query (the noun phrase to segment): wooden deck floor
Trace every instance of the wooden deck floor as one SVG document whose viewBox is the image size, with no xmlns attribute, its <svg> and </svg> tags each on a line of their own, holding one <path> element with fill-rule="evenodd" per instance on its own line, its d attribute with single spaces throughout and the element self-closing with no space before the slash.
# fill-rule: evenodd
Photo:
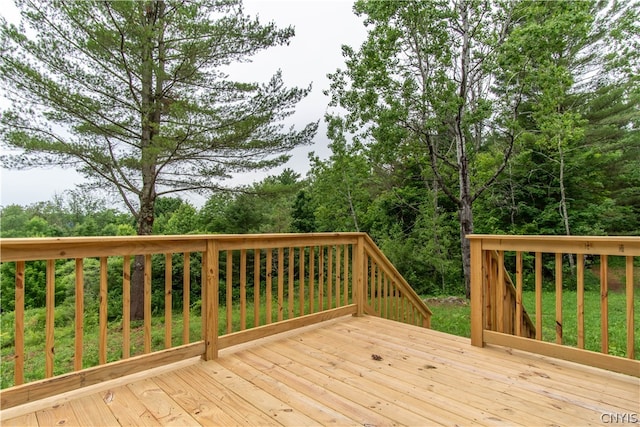
<svg viewBox="0 0 640 427">
<path fill-rule="evenodd" d="M 0 412 L 2 426 L 59 425 L 356 425 L 372 426 L 395 425 L 608 425 L 614 416 L 638 417 L 640 410 L 640 379 L 500 347 L 474 348 L 466 339 L 372 317 L 346 317 L 223 351 L 216 361 L 191 360 L 148 373 L 133 376 Z"/>
</svg>

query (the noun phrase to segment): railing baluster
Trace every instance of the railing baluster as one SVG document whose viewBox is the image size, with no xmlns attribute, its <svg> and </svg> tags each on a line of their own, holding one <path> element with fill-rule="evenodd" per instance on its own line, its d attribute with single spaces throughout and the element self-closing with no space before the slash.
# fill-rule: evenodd
<svg viewBox="0 0 640 427">
<path fill-rule="evenodd" d="M 585 345 L 584 302 L 584 254 L 577 254 L 577 319 L 577 347 L 584 350 Z"/>
<path fill-rule="evenodd" d="M 536 310 L 536 340 L 542 340 L 542 278 L 542 252 L 535 252 L 535 288 Z"/>
<path fill-rule="evenodd" d="M 308 266 L 309 274 L 309 290 L 308 294 L 309 302 L 309 309 L 308 313 L 315 313 L 315 302 L 314 304 L 315 296 L 315 246 L 311 246 L 309 249 L 309 268 Z M 319 247 L 319 259 L 323 258 L 322 257 L 322 247 Z M 319 310 L 322 311 L 323 309 L 321 301 L 319 305 Z M 322 285 L 319 280 L 318 288 L 320 288 Z M 320 265 L 321 261 L 319 261 L 319 270 L 321 269 Z"/>
<path fill-rule="evenodd" d="M 242 249 L 240 253 L 240 330 L 246 330 L 246 321 L 247 313 L 246 309 L 247 303 L 246 299 L 247 273 L 247 253 L 246 249 Z"/>
<path fill-rule="evenodd" d="M 131 304 L 130 295 L 131 290 L 130 286 L 131 282 L 130 266 L 131 268 L 130 256 L 126 255 L 123 258 L 123 302 L 122 300 L 123 310 L 122 324 L 123 332 L 123 345 L 122 349 L 123 353 L 123 358 L 126 359 L 130 357 L 130 314 Z"/>
<path fill-rule="evenodd" d="M 53 376 L 54 362 L 54 321 L 55 299 L 55 260 L 47 260 L 46 267 L 46 321 L 45 326 L 46 330 L 45 355 L 45 378 L 49 378 Z"/>
<path fill-rule="evenodd" d="M 380 316 L 382 311 L 381 307 L 382 303 L 382 282 L 384 274 L 380 269 L 378 272 L 376 291 L 377 299 L 377 304 L 376 311 Z"/>
<path fill-rule="evenodd" d="M 226 334 L 233 332 L 232 318 L 233 300 L 232 301 L 233 283 L 233 272 L 232 251 L 227 249 L 226 254 L 226 277 L 225 281 L 226 301 Z"/>
<path fill-rule="evenodd" d="M 600 268 L 600 293 L 601 315 L 601 352 L 605 354 L 609 354 L 609 346 L 608 342 L 609 336 L 608 329 L 608 255 L 601 255 L 600 260 L 601 261 Z"/>
<path fill-rule="evenodd" d="M 344 245 L 343 255 L 344 259 L 343 258 L 344 263 L 343 268 L 343 302 L 345 306 L 349 304 L 348 292 L 349 286 L 349 245 Z"/>
<path fill-rule="evenodd" d="M 383 293 L 384 297 L 383 312 L 383 317 L 388 318 L 389 306 L 389 285 L 390 279 L 387 277 L 384 282 L 384 286 Z"/>
<path fill-rule="evenodd" d="M 324 311 L 324 291 L 325 281 L 329 279 L 325 277 L 325 263 L 324 246 L 319 246 L 318 263 L 318 306 L 320 311 Z M 311 302 L 315 298 L 311 297 Z"/>
<path fill-rule="evenodd" d="M 563 280 L 563 276 L 562 253 L 555 253 L 555 288 L 556 292 L 555 313 L 555 320 L 556 342 L 558 344 L 562 344 L 563 340 L 563 323 L 562 302 Z"/>
<path fill-rule="evenodd" d="M 364 237 L 360 236 L 357 240 L 357 245 L 354 250 L 355 251 L 354 258 L 354 265 L 353 269 L 354 273 L 354 279 L 355 285 L 353 291 L 353 295 L 356 305 L 356 316 L 362 316 L 364 306 L 365 298 L 364 294 L 365 284 L 366 269 L 365 267 L 366 257 L 364 249 Z"/>
<path fill-rule="evenodd" d="M 15 284 L 16 282 L 15 297 L 15 355 L 14 378 L 15 385 L 20 385 L 24 383 L 24 314 L 25 280 L 25 261 L 17 261 L 16 263 Z"/>
<path fill-rule="evenodd" d="M 151 352 L 151 293 L 152 271 L 152 256 L 148 254 L 144 256 L 144 307 L 144 353 L 146 354 Z"/>
<path fill-rule="evenodd" d="M 108 304 L 107 283 L 108 268 L 107 257 L 100 257 L 100 277 L 99 300 L 99 364 L 105 364 L 107 359 L 107 308 Z"/>
<path fill-rule="evenodd" d="M 290 319 L 294 317 L 294 297 L 295 261 L 295 250 L 293 247 L 289 247 L 288 268 L 289 273 L 288 292 L 288 318 Z"/>
<path fill-rule="evenodd" d="M 327 285 L 327 308 L 330 309 L 333 307 L 332 303 L 333 291 L 332 293 L 333 285 L 333 277 L 334 279 L 333 270 L 333 246 L 329 245 L 327 248 L 327 270 L 328 270 L 326 283 Z"/>
<path fill-rule="evenodd" d="M 272 274 L 273 250 L 269 247 L 266 254 L 266 267 L 265 271 L 266 287 L 265 293 L 266 303 L 266 324 L 272 323 Z"/>
<path fill-rule="evenodd" d="M 278 292 L 278 306 L 277 308 L 278 312 L 277 317 L 278 321 L 282 321 L 284 317 L 283 315 L 284 293 L 284 248 L 278 248 L 278 278 L 277 282 Z"/>
<path fill-rule="evenodd" d="M 524 336 L 522 328 L 523 324 L 523 317 L 524 313 L 522 296 L 523 294 L 523 260 L 521 251 L 517 251 L 516 254 L 516 323 L 515 327 L 517 336 Z"/>
<path fill-rule="evenodd" d="M 183 320 L 182 343 L 187 345 L 190 341 L 190 272 L 190 252 L 184 252 L 183 257 Z"/>
<path fill-rule="evenodd" d="M 304 247 L 301 247 L 299 253 L 299 315 L 302 316 L 305 314 L 305 251 Z"/>
<path fill-rule="evenodd" d="M 84 285 L 83 258 L 76 258 L 75 262 L 75 334 L 74 341 L 75 345 L 74 354 L 74 369 L 77 371 L 81 370 L 83 366 L 83 347 L 84 325 Z"/>
<path fill-rule="evenodd" d="M 205 351 L 203 355 L 203 360 L 212 360 L 218 358 L 219 314 L 218 316 L 219 299 L 220 253 L 217 240 L 209 239 L 206 243 L 206 250 L 203 254 L 203 290 L 203 311 L 202 315 L 203 321 L 203 329 L 205 345 Z"/>
<path fill-rule="evenodd" d="M 498 251 L 497 268 L 496 306 L 496 330 L 499 332 L 505 332 L 506 317 L 505 308 L 506 288 L 504 272 L 504 251 Z"/>
<path fill-rule="evenodd" d="M 335 307 L 340 307 L 341 289 L 341 271 L 340 273 L 341 265 L 341 250 L 340 246 L 336 246 L 336 282 L 335 280 L 336 288 L 335 297 L 336 301 L 335 303 Z"/>
<path fill-rule="evenodd" d="M 635 359 L 634 342 L 634 300 L 633 277 L 633 272 L 634 268 L 633 263 L 633 257 L 627 255 L 626 260 L 626 316 L 627 338 L 627 358 L 631 359 Z"/>
<path fill-rule="evenodd" d="M 172 272 L 173 268 L 172 261 L 172 253 L 166 253 L 165 256 L 165 323 L 165 331 L 164 342 L 165 348 L 171 348 L 172 344 L 172 307 L 173 303 L 172 298 Z"/>
<path fill-rule="evenodd" d="M 261 253 L 261 249 L 254 249 L 254 326 L 256 327 L 260 325 L 260 287 Z"/>
</svg>

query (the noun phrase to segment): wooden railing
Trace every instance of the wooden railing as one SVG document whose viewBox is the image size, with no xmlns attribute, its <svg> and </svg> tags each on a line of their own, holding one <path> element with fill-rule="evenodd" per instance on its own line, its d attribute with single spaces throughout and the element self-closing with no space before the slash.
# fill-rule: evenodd
<svg viewBox="0 0 640 427">
<path fill-rule="evenodd" d="M 364 247 L 365 251 L 364 299 L 363 309 L 365 313 L 429 328 L 432 313 L 403 277 L 370 238 L 366 235 Z"/>
<path fill-rule="evenodd" d="M 518 293 L 517 289 L 513 282 L 510 274 L 504 264 L 504 256 L 496 251 L 485 251 L 484 272 L 486 278 L 483 282 L 483 293 L 486 297 L 485 301 L 484 330 L 496 331 L 531 338 L 536 338 L 536 328 L 522 303 L 522 292 Z"/>
<path fill-rule="evenodd" d="M 0 392 L 0 406 L 6 408 L 143 370 L 197 356 L 208 360 L 216 358 L 220 349 L 341 316 L 371 314 L 424 326 L 429 326 L 430 311 L 372 241 L 364 233 L 166 236 L 81 238 L 1 239 L 0 261 L 15 266 L 15 303 L 13 335 L 6 341 L 3 330 L 3 347 L 13 339 L 12 365 L 3 360 L 3 369 L 13 369 L 14 384 Z M 34 378 L 33 354 L 25 352 L 25 329 L 29 328 L 25 314 L 25 291 L 35 287 L 45 287 L 46 305 L 44 309 L 43 373 Z M 61 270 L 72 271 L 75 349 L 64 352 L 57 346 L 56 319 L 62 307 L 55 302 L 56 286 Z M 130 321 L 130 306 L 136 262 L 143 272 L 144 321 Z M 97 331 L 89 333 L 92 326 L 84 323 L 87 312 L 85 291 L 89 288 L 97 289 L 99 301 Z M 45 264 L 44 280 L 31 283 L 24 273 L 36 263 Z M 115 286 L 122 295 L 122 306 L 109 304 L 109 294 Z M 87 272 L 89 264 L 97 266 L 98 272 Z M 98 355 L 93 363 L 88 350 Z M 98 337 L 89 342 L 84 336 Z"/>
<path fill-rule="evenodd" d="M 634 264 L 640 256 L 640 237 L 523 236 L 470 235 L 471 250 L 471 340 L 473 345 L 495 344 L 560 358 L 632 375 L 640 376 L 640 361 L 636 360 L 637 348 L 634 316 L 638 315 L 635 308 L 634 286 L 638 285 L 634 273 Z M 624 284 L 617 294 L 624 301 L 616 309 L 624 313 L 623 325 L 610 325 L 610 274 L 613 256 L 617 264 L 623 265 L 623 276 L 616 279 Z M 585 263 L 587 259 L 595 265 L 600 264 L 593 275 L 589 269 L 591 281 L 598 281 L 598 291 L 589 291 L 590 300 L 595 295 L 600 307 L 595 320 L 585 321 Z M 525 278 L 531 281 L 534 290 L 533 307 L 529 308 L 531 313 L 535 312 L 535 326 L 527 326 L 526 322 L 516 322 L 512 329 L 509 319 L 515 311 L 515 319 L 523 318 L 525 311 L 523 292 Z M 570 337 L 563 317 L 564 307 L 569 301 L 562 295 L 570 293 L 565 289 L 575 287 L 575 326 Z M 515 304 L 500 285 L 507 279 L 504 269 L 508 264 L 516 279 Z M 614 327 L 616 332 L 623 328 L 623 350 L 609 346 Z M 544 305 L 543 295 L 552 294 L 552 303 Z M 586 332 L 592 337 L 587 348 Z M 532 332 L 535 339 L 528 338 Z"/>
</svg>

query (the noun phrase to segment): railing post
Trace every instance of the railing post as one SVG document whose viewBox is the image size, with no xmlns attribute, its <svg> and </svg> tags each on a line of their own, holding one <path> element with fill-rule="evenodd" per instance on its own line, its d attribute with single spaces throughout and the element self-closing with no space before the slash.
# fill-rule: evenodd
<svg viewBox="0 0 640 427">
<path fill-rule="evenodd" d="M 484 303 L 482 265 L 483 261 L 482 250 L 482 240 L 477 238 L 469 238 L 472 236 L 467 236 L 470 240 L 470 274 L 471 296 L 471 344 L 480 347 L 484 347 L 483 330 L 484 326 L 483 313 L 483 309 Z"/>
<path fill-rule="evenodd" d="M 219 287 L 219 251 L 217 241 L 209 239 L 206 244 L 206 251 L 203 255 L 205 268 L 204 267 L 205 276 L 204 280 L 202 312 L 205 347 L 205 351 L 202 357 L 205 361 L 218 358 L 218 309 Z"/>
<path fill-rule="evenodd" d="M 364 237 L 359 235 L 355 249 L 355 258 L 354 279 L 355 300 L 357 308 L 355 315 L 359 317 L 364 315 L 364 276 L 365 272 L 364 265 Z"/>
</svg>

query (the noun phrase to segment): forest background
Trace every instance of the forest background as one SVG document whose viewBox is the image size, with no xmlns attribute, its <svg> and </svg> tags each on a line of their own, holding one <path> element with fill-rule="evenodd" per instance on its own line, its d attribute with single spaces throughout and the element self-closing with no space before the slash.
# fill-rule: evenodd
<svg viewBox="0 0 640 427">
<path fill-rule="evenodd" d="M 366 19 L 368 38 L 359 49 L 343 47 L 347 67 L 331 75 L 330 111 L 326 116 L 331 154 L 326 160 L 310 155 L 310 172 L 304 177 L 289 169 L 250 185 L 212 193 L 201 208 L 178 196 L 158 197 L 153 207 L 152 234 L 245 233 L 355 231 L 368 232 L 416 291 L 423 295 L 465 295 L 464 233 L 582 235 L 640 235 L 640 112 L 638 4 L 634 3 L 598 2 L 510 2 L 509 10 L 481 2 L 357 2 L 353 11 Z M 113 199 L 85 187 L 65 192 L 46 202 L 1 207 L 1 237 L 20 237 L 134 235 L 138 232 L 138 219 L 130 212 L 115 207 Z M 2 311 L 11 311 L 13 282 L 9 264 L 2 266 Z M 41 307 L 45 297 L 37 292 L 27 296 L 27 307 Z M 26 281 L 35 280 L 41 273 L 35 264 L 26 274 Z M 57 301 L 65 298 L 63 283 Z"/>
</svg>

